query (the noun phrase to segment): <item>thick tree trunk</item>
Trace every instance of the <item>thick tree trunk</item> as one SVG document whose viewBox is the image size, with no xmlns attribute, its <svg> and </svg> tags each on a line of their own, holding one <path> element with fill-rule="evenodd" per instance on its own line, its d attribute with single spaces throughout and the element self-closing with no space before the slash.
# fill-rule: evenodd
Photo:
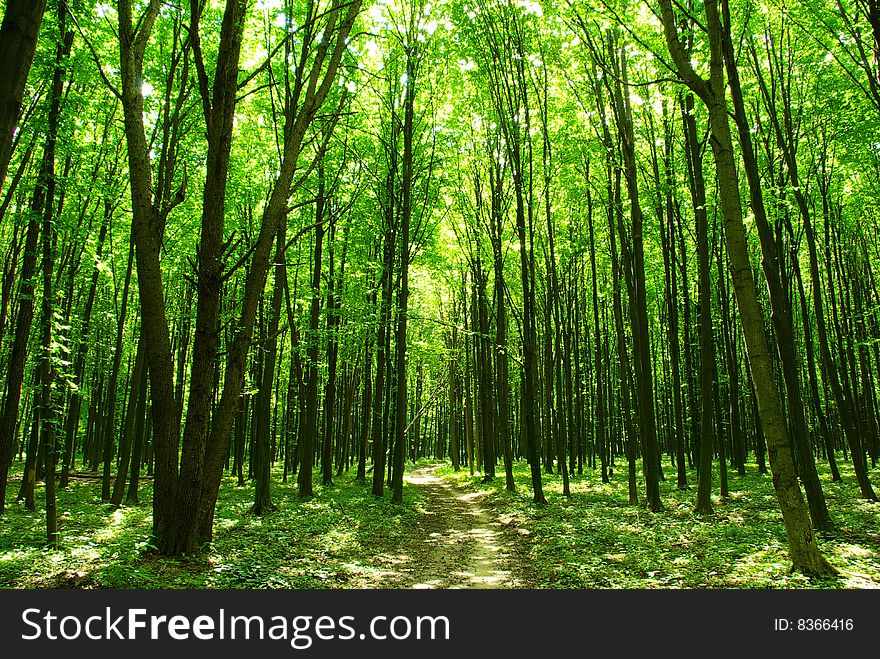
<svg viewBox="0 0 880 659">
<path fill-rule="evenodd" d="M 729 10 L 726 1 L 722 1 L 723 26 L 722 45 L 734 109 L 734 117 L 739 136 L 745 172 L 748 181 L 751 205 L 757 228 L 763 256 L 762 263 L 770 295 L 771 318 L 776 336 L 776 349 L 779 356 L 785 382 L 789 416 L 792 424 L 793 444 L 800 468 L 799 473 L 804 485 L 813 526 L 820 530 L 829 530 L 833 527 L 816 469 L 805 413 L 805 406 L 799 380 L 792 312 L 793 307 L 787 288 L 781 280 L 780 247 L 768 222 L 762 194 L 759 169 L 752 145 L 751 129 L 747 118 L 732 41 Z M 789 160 L 787 170 L 798 195 L 797 168 L 794 160 Z M 784 152 L 788 153 L 780 132 L 777 131 L 778 145 Z M 775 108 L 771 108 L 771 124 L 778 128 Z M 763 90 L 763 77 L 760 81 Z"/>
<path fill-rule="evenodd" d="M 163 551 L 171 549 L 164 541 L 170 527 L 178 465 L 179 432 L 178 403 L 174 394 L 174 368 L 160 263 L 160 250 L 164 229 L 164 218 L 152 200 L 152 169 L 144 128 L 144 102 L 142 91 L 144 53 L 161 5 L 161 0 L 151 0 L 138 20 L 136 29 L 130 0 L 121 0 L 118 4 L 121 89 L 128 157 L 133 219 L 132 223 L 141 307 L 141 331 L 145 337 L 145 347 L 150 379 L 155 484 L 153 500 L 153 534 Z"/>
<path fill-rule="evenodd" d="M 257 240 L 246 278 L 244 295 L 238 322 L 238 330 L 229 349 L 222 392 L 213 417 L 206 453 L 199 520 L 199 536 L 204 543 L 212 539 L 214 511 L 222 477 L 226 442 L 231 429 L 243 385 L 257 304 L 271 264 L 272 247 L 279 225 L 289 211 L 289 199 L 299 159 L 309 127 L 336 80 L 336 75 L 348 43 L 348 36 L 362 4 L 358 0 L 346 5 L 340 0 L 333 0 L 332 7 L 324 13 L 325 27 L 309 71 L 302 72 L 304 79 L 298 79 L 304 86 L 296 91 L 302 95 L 300 105 L 286 108 L 283 151 L 280 171 L 265 207 Z M 320 149 L 317 159 L 322 158 L 325 146 Z M 325 144 L 329 136 L 325 130 Z"/>
<path fill-rule="evenodd" d="M 224 258 L 228 245 L 224 244 L 225 198 L 235 108 L 238 90 L 238 65 L 248 3 L 244 0 L 228 0 L 223 15 L 217 60 L 211 91 L 202 58 L 199 28 L 202 8 L 193 0 L 191 4 L 191 38 L 207 131 L 206 177 L 202 197 L 202 217 L 196 259 L 192 261 L 197 287 L 196 322 L 180 463 L 180 475 L 174 485 L 174 502 L 169 521 L 169 532 L 159 537 L 159 547 L 166 554 L 192 553 L 204 540 L 200 535 L 199 523 L 203 518 L 205 500 L 201 497 L 212 426 L 212 406 L 215 390 L 215 374 L 220 342 L 218 329 L 224 271 Z"/>
<path fill-rule="evenodd" d="M 0 190 L 2 190 L 15 142 L 15 129 L 18 122 L 27 81 L 36 50 L 40 27 L 46 6 L 46 0 L 7 0 L 0 32 Z"/>
</svg>

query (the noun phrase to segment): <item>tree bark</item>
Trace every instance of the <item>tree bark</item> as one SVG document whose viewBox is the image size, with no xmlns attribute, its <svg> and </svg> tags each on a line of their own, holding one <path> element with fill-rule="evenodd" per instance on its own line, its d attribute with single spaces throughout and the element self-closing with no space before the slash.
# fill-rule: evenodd
<svg viewBox="0 0 880 659">
<path fill-rule="evenodd" d="M 313 266 L 311 286 L 311 297 L 309 319 L 309 330 L 307 336 L 307 353 L 304 421 L 301 425 L 298 446 L 299 471 L 297 477 L 299 496 L 305 498 L 313 496 L 312 476 L 318 425 L 318 356 L 320 339 L 318 335 L 319 323 L 321 278 L 323 247 L 325 228 L 324 173 L 323 166 L 320 162 L 318 168 L 319 184 L 316 205 Z"/>
<path fill-rule="evenodd" d="M 787 533 L 789 552 L 795 569 L 812 574 L 832 574 L 837 572 L 824 558 L 816 546 L 808 514 L 798 485 L 781 407 L 776 391 L 766 334 L 752 274 L 739 194 L 738 178 L 725 99 L 724 62 L 722 47 L 723 30 L 716 0 L 708 0 L 705 5 L 710 52 L 710 78 L 707 82 L 695 73 L 679 39 L 671 0 L 659 0 L 666 41 L 677 70 L 691 90 L 700 97 L 708 109 L 711 132 L 710 140 L 714 156 L 731 274 L 745 340 L 773 477 L 773 481 Z"/>
<path fill-rule="evenodd" d="M 685 148 L 692 202 L 696 223 L 696 247 L 698 267 L 698 310 L 700 354 L 700 389 L 701 409 L 697 458 L 698 468 L 698 485 L 695 512 L 708 516 L 714 512 L 711 501 L 712 477 L 712 461 L 715 437 L 713 422 L 713 377 L 715 360 L 711 311 L 711 278 L 705 186 L 703 170 L 702 147 L 697 137 L 694 97 L 688 93 L 682 106 L 685 140 Z"/>
<path fill-rule="evenodd" d="M 20 115 L 22 102 L 28 77 L 35 55 L 40 28 L 46 6 L 46 0 L 7 0 L 0 32 L 0 190 L 2 190 L 15 142 L 15 131 Z"/>
</svg>

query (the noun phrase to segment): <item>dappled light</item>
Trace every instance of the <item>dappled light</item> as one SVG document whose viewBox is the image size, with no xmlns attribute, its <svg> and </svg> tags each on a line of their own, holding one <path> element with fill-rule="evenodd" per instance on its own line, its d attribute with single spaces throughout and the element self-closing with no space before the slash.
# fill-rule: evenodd
<svg viewBox="0 0 880 659">
<path fill-rule="evenodd" d="M 0 588 L 249 589 L 877 588 L 880 583 L 880 26 L 880 0 L 773 2 L 631 0 L 139 0 L 89 1 L 5 0 L 0 28 Z"/>
<path fill-rule="evenodd" d="M 426 534 L 419 528 L 417 540 L 421 545 L 417 551 L 418 558 L 400 576 L 403 580 L 399 585 L 418 589 L 437 588 L 475 588 L 516 587 L 518 583 L 511 574 L 505 553 L 500 545 L 501 541 L 493 528 L 500 523 L 491 521 L 486 510 L 480 506 L 480 499 L 485 493 L 459 493 L 448 483 L 434 474 L 437 468 L 419 468 L 406 476 L 407 481 L 422 488 L 426 498 L 426 509 L 423 523 Z M 425 580 L 425 574 L 433 576 Z"/>
</svg>

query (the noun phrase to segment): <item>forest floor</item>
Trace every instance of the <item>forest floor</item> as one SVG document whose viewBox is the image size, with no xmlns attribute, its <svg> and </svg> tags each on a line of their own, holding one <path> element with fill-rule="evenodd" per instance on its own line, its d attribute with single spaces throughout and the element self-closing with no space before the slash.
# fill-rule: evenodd
<svg viewBox="0 0 880 659">
<path fill-rule="evenodd" d="M 833 482 L 826 464 L 817 465 L 835 530 L 815 536 L 822 552 L 840 572 L 839 578 L 815 579 L 791 571 L 787 553 L 785 531 L 769 474 L 760 475 L 755 464 L 748 464 L 744 477 L 728 468 L 729 492 L 725 498 L 718 497 L 718 463 L 713 466 L 713 515 L 695 515 L 696 473 L 688 469 L 689 489 L 678 491 L 674 468 L 664 461 L 665 479 L 659 483 L 664 510 L 655 514 L 640 506 L 629 505 L 625 462 L 613 469 L 609 483 L 602 483 L 598 472 L 584 467 L 583 474 L 571 475 L 571 497 L 563 497 L 560 475 L 542 473 L 547 505 L 533 504 L 529 468 L 523 461 L 513 467 L 517 492 L 506 493 L 503 468 L 490 484 L 463 469 L 457 472 L 445 465 L 433 473 L 481 498 L 482 506 L 519 535 L 518 552 L 523 562 L 531 567 L 537 588 L 751 588 L 880 588 L 880 503 L 861 499 L 851 467 L 839 460 L 843 482 Z M 880 483 L 880 464 L 871 471 L 872 483 Z M 639 478 L 640 493 L 644 495 L 643 479 Z"/>
<path fill-rule="evenodd" d="M 660 483 L 665 510 L 656 514 L 628 504 L 625 465 L 619 465 L 608 484 L 587 468 L 571 477 L 571 497 L 563 497 L 559 475 L 543 474 L 547 505 L 532 504 L 527 464 L 515 465 L 516 493 L 506 493 L 503 471 L 491 482 L 441 464 L 424 462 L 407 466 L 403 505 L 391 505 L 388 489 L 384 498 L 373 497 L 369 483 L 357 483 L 349 473 L 337 478 L 332 486 L 315 485 L 315 497 L 301 501 L 293 481 L 284 484 L 277 472 L 271 489 L 278 510 L 261 518 L 248 513 L 254 493 L 250 482 L 239 488 L 232 477 L 225 478 L 216 512 L 214 542 L 198 555 L 176 558 L 159 557 L 150 547 L 151 481 L 142 482 L 141 503 L 112 507 L 100 501 L 101 483 L 94 477 L 73 478 L 70 489 L 58 493 L 58 506 L 62 543 L 58 549 L 46 548 L 42 487 L 38 487 L 36 513 L 9 499 L 0 520 L 0 588 L 251 588 L 552 588 L 880 588 L 880 503 L 861 500 L 850 468 L 842 467 L 844 482 L 832 482 L 823 464 L 818 467 L 836 531 L 818 536 L 819 548 L 842 573 L 839 579 L 815 580 L 790 572 L 781 518 L 770 478 L 750 464 L 744 477 L 730 470 L 730 494 L 723 499 L 717 496 L 717 464 L 711 517 L 693 514 L 695 473 L 687 471 L 691 489 L 678 491 L 673 470 L 665 464 L 667 479 Z M 871 481 L 880 484 L 880 468 L 874 468 Z M 10 493 L 17 491 L 18 479 L 11 479 Z"/>
<path fill-rule="evenodd" d="M 536 577 L 528 567 L 517 529 L 512 529 L 487 508 L 486 493 L 474 492 L 437 476 L 438 464 L 416 468 L 404 476 L 407 482 L 418 487 L 424 499 L 419 506 L 420 515 L 416 520 L 411 532 L 403 541 L 399 549 L 398 561 L 394 568 L 359 583 L 363 587 L 404 588 L 424 589 L 435 588 L 526 588 L 535 586 Z"/>
</svg>

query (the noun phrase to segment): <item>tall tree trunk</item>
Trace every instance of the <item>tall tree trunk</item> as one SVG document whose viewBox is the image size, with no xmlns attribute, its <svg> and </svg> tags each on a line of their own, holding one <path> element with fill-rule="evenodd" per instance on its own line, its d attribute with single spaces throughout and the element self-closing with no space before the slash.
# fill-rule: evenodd
<svg viewBox="0 0 880 659">
<path fill-rule="evenodd" d="M 141 393 L 141 388 L 144 384 L 142 375 L 144 370 L 144 340 L 142 336 L 138 341 L 134 367 L 130 380 L 130 393 L 123 426 L 122 438 L 120 442 L 120 454 L 117 471 L 110 500 L 111 505 L 117 506 L 121 504 L 134 446 L 135 453 L 139 448 L 135 443 L 137 420 L 137 414 L 140 409 Z M 135 460 L 139 466 L 139 461 L 136 456 Z"/>
<path fill-rule="evenodd" d="M 69 475 L 74 456 L 74 447 L 78 431 L 82 405 L 82 397 L 81 392 L 84 385 L 85 364 L 90 347 L 91 318 L 99 276 L 104 244 L 113 209 L 112 203 L 108 196 L 104 198 L 104 211 L 96 245 L 95 265 L 91 278 L 85 307 L 82 313 L 82 325 L 74 359 L 74 378 L 72 382 L 74 386 L 68 406 L 68 412 L 64 428 L 65 440 L 60 485 L 61 489 L 67 489 L 69 482 Z"/>
<path fill-rule="evenodd" d="M 617 53 L 614 58 L 615 69 L 619 76 L 615 89 L 613 105 L 620 135 L 626 182 L 630 199 L 631 221 L 631 242 L 630 246 L 633 284 L 635 294 L 631 301 L 631 312 L 634 318 L 634 347 L 636 382 L 638 397 L 639 423 L 643 456 L 643 470 L 646 482 L 646 506 L 655 512 L 663 509 L 659 491 L 659 455 L 653 399 L 653 371 L 649 335 L 643 238 L 643 216 L 639 199 L 635 153 L 635 141 L 629 96 L 626 55 L 623 49 L 617 50 L 616 40 L 612 39 L 613 48 Z"/>
<path fill-rule="evenodd" d="M 403 480 L 407 427 L 407 372 L 406 365 L 408 306 L 409 297 L 410 227 L 412 215 L 413 161 L 413 149 L 416 88 L 419 59 L 418 46 L 411 43 L 406 47 L 406 75 L 404 107 L 402 168 L 400 225 L 401 241 L 400 286 L 398 296 L 398 315 L 395 339 L 396 345 L 396 381 L 397 387 L 395 409 L 395 448 L 392 481 L 392 503 L 403 503 Z"/>
<path fill-rule="evenodd" d="M 341 293 L 336 289 L 341 285 L 337 280 L 335 269 L 335 226 L 331 226 L 328 238 L 329 261 L 328 266 L 327 319 L 327 346 L 328 376 L 324 393 L 324 427 L 321 456 L 322 485 L 332 485 L 333 470 L 334 428 L 336 413 L 339 310 L 339 297 Z"/>
<path fill-rule="evenodd" d="M 2 420 L 0 424 L 0 512 L 4 511 L 8 476 L 12 461 L 28 347 L 28 341 L 34 315 L 35 279 L 41 222 L 46 213 L 51 218 L 53 201 L 49 194 L 50 185 L 54 188 L 54 166 L 56 133 L 50 130 L 45 139 L 42 159 L 35 188 L 27 212 L 28 224 L 18 290 L 18 310 L 14 336 L 9 358 Z M 29 29 L 36 41 L 37 25 L 17 24 L 14 30 Z M 17 104 L 9 128 L 11 132 L 17 117 Z M 13 17 L 9 11 L 22 3 L 13 3 L 7 9 L 7 16 Z M 60 102 L 60 88 L 56 100 L 50 99 L 50 106 Z M 4 17 L 3 30 L 13 30 L 12 26 L 8 26 Z M 17 35 L 18 40 L 27 36 Z M 9 112 L 8 106 L 2 111 Z M 9 81 L 4 78 L 3 85 Z M 25 477 L 23 484 L 29 480 Z M 7 44 L 9 37 L 5 37 Z"/>
<path fill-rule="evenodd" d="M 118 391 L 118 377 L 120 372 L 126 319 L 134 253 L 134 242 L 129 240 L 129 253 L 120 304 L 118 311 L 115 347 L 111 367 L 105 406 L 106 414 L 104 426 L 102 489 L 102 502 L 109 502 L 111 497 L 111 486 L 112 460 L 115 455 L 115 443 L 117 435 L 115 425 L 116 402 Z"/>
<path fill-rule="evenodd" d="M 57 43 L 48 121 L 48 132 L 44 157 L 45 179 L 37 184 L 46 186 L 46 201 L 42 219 L 42 270 L 43 288 L 41 330 L 42 373 L 40 398 L 41 416 L 41 442 L 45 465 L 45 497 L 47 542 L 50 547 L 56 547 L 59 542 L 56 496 L 56 467 L 58 455 L 55 434 L 55 415 L 53 396 L 55 373 L 53 365 L 53 333 L 55 296 L 54 292 L 55 236 L 53 225 L 56 181 L 55 168 L 55 152 L 58 135 L 66 62 L 69 57 L 74 37 L 73 31 L 67 29 L 67 15 L 65 6 L 59 4 L 57 11 L 59 38 Z M 57 206 L 60 213 L 61 200 Z"/>
<path fill-rule="evenodd" d="M 460 454 L 458 430 L 458 398 L 460 394 L 457 379 L 457 348 L 458 328 L 453 324 L 449 340 L 449 349 L 450 353 L 448 367 L 449 378 L 448 387 L 450 433 L 450 441 L 449 452 L 453 470 L 457 473 L 460 469 Z"/>
<path fill-rule="evenodd" d="M 238 89 L 238 66 L 248 4 L 247 0 L 227 0 L 220 30 L 220 40 L 213 81 L 208 81 L 201 49 L 200 23 L 202 8 L 197 0 L 190 0 L 190 35 L 207 134 L 206 176 L 202 196 L 202 218 L 195 260 L 191 261 L 195 274 L 197 295 L 195 331 L 180 463 L 180 474 L 176 481 L 167 485 L 174 490 L 174 504 L 169 516 L 160 525 L 168 530 L 159 537 L 159 547 L 166 554 L 191 553 L 204 541 L 199 526 L 203 519 L 204 501 L 202 496 L 206 459 L 212 426 L 212 407 L 215 391 L 215 375 L 220 343 L 219 320 L 224 274 L 224 261 L 229 243 L 224 243 L 225 199 L 234 118 Z M 161 481 L 157 473 L 157 489 Z"/>
<path fill-rule="evenodd" d="M 373 397 L 372 386 L 373 368 L 372 349 L 373 345 L 371 337 L 367 337 L 366 342 L 364 366 L 364 376 L 363 393 L 360 406 L 361 424 L 359 432 L 359 441 L 360 447 L 355 481 L 362 483 L 366 481 L 366 462 L 369 445 L 372 411 L 371 405 Z M 376 296 L 375 291 L 372 295 L 370 307 L 375 308 Z"/>
<path fill-rule="evenodd" d="M 592 292 L 594 347 L 594 376 L 597 382 L 595 408 L 595 436 L 600 457 L 600 465 L 601 479 L 604 484 L 609 482 L 607 453 L 605 443 L 605 406 L 604 391 L 601 381 L 603 374 L 603 353 L 601 343 L 601 328 L 599 318 L 598 273 L 596 265 L 596 249 L 592 197 L 589 178 L 589 164 L 587 164 L 585 175 L 587 186 L 587 212 L 589 239 Z"/>
<path fill-rule="evenodd" d="M 270 315 L 265 345 L 261 347 L 264 360 L 262 379 L 257 399 L 257 436 L 255 472 L 256 479 L 254 504 L 249 511 L 256 515 L 262 515 L 276 510 L 277 506 L 272 502 L 270 486 L 272 457 L 270 450 L 270 416 L 274 377 L 278 348 L 278 340 L 284 284 L 282 277 L 286 277 L 286 270 L 282 267 L 285 257 L 287 220 L 282 220 L 276 240 L 275 266 L 273 277 L 273 289 L 271 302 Z"/>
<path fill-rule="evenodd" d="M 831 574 L 837 572 L 824 558 L 816 546 L 808 514 L 798 485 L 781 407 L 776 391 L 766 333 L 753 279 L 739 193 L 738 177 L 725 99 L 724 60 L 722 47 L 723 31 L 716 0 L 709 0 L 705 3 L 710 55 L 710 80 L 706 81 L 698 76 L 690 64 L 690 59 L 679 42 L 672 0 L 659 0 L 666 42 L 677 70 L 694 93 L 700 96 L 709 111 L 711 142 L 715 162 L 731 275 L 735 292 L 763 429 L 766 440 L 773 481 L 787 533 L 789 552 L 795 569 L 812 574 Z"/>
<path fill-rule="evenodd" d="M 496 304 L 496 331 L 495 346 L 496 390 L 498 401 L 498 420 L 496 428 L 501 440 L 505 472 L 505 486 L 507 492 L 514 492 L 516 488 L 513 475 L 510 424 L 510 404 L 508 350 L 508 324 L 505 298 L 506 288 L 503 271 L 503 256 L 501 244 L 501 235 L 503 230 L 501 208 L 496 209 L 493 201 L 494 238 L 492 242 L 493 248 L 494 278 L 494 293 Z M 450 396 L 450 410 L 454 401 Z M 496 174 L 500 178 L 500 167 Z M 493 197 L 497 194 L 493 186 Z M 452 416 L 449 424 L 453 423 Z M 497 183 L 500 188 L 501 181 Z"/>
<path fill-rule="evenodd" d="M 27 81 L 35 54 L 41 24 L 46 5 L 46 0 L 7 0 L 0 32 L 0 190 L 2 190 L 15 142 L 15 129 L 18 122 Z"/>
<path fill-rule="evenodd" d="M 713 407 L 713 395 L 714 353 L 711 311 L 711 283 L 708 224 L 702 154 L 702 145 L 698 142 L 693 94 L 687 94 L 682 106 L 685 140 L 685 150 L 692 202 L 696 221 L 696 247 L 698 266 L 698 310 L 700 353 L 700 389 L 701 411 L 697 449 L 698 463 L 698 486 L 695 512 L 706 515 L 712 514 L 713 509 L 711 501 L 713 448 L 714 444 Z"/>
<path fill-rule="evenodd" d="M 734 109 L 734 118 L 738 131 L 745 171 L 749 187 L 751 204 L 763 255 L 762 263 L 770 295 L 771 318 L 777 339 L 776 347 L 782 367 L 789 413 L 792 423 L 793 445 L 800 467 L 800 475 L 804 485 L 813 526 L 821 530 L 831 530 L 832 524 L 816 469 L 805 414 L 805 408 L 798 375 L 792 313 L 793 306 L 789 295 L 780 278 L 779 248 L 768 221 L 762 195 L 759 171 L 751 140 L 751 128 L 747 119 L 731 35 L 730 16 L 727 0 L 722 0 L 723 31 L 721 43 Z M 788 172 L 797 193 L 797 169 L 792 170 L 792 162 L 788 162 Z M 776 123 L 775 108 L 771 108 L 771 122 Z M 786 149 L 780 142 L 780 148 Z"/>
<path fill-rule="evenodd" d="M 118 4 L 121 90 L 128 155 L 130 188 L 132 200 L 132 233 L 134 238 L 141 312 L 141 331 L 145 336 L 151 395 L 152 439 L 154 458 L 153 534 L 157 541 L 167 536 L 174 500 L 174 484 L 178 469 L 179 427 L 177 415 L 178 403 L 174 394 L 174 369 L 160 262 L 160 250 L 164 229 L 164 218 L 152 198 L 153 183 L 152 170 L 144 127 L 144 101 L 142 90 L 144 53 L 161 6 L 161 0 L 151 0 L 135 24 L 130 0 L 121 0 Z"/>
<path fill-rule="evenodd" d="M 672 164 L 673 160 L 672 147 L 673 143 L 672 128 L 664 105 L 664 154 L 663 158 L 665 183 L 663 195 L 665 213 L 657 215 L 661 225 L 661 236 L 665 241 L 664 260 L 667 283 L 668 281 L 667 299 L 669 354 L 672 372 L 672 391 L 673 403 L 675 456 L 677 472 L 677 486 L 680 491 L 688 489 L 685 459 L 685 443 L 684 414 L 682 394 L 680 332 L 679 334 L 678 279 L 673 196 L 675 180 Z"/>
<path fill-rule="evenodd" d="M 323 164 L 319 163 L 318 167 L 319 185 L 316 206 L 313 266 L 311 286 L 311 297 L 309 319 L 309 330 L 306 337 L 307 349 L 306 381 L 304 421 L 300 426 L 300 435 L 298 445 L 298 456 L 299 468 L 297 479 L 300 497 L 313 497 L 312 476 L 318 425 L 318 357 L 320 338 L 318 334 L 321 290 L 322 255 L 325 227 L 324 170 Z"/>
<path fill-rule="evenodd" d="M 465 331 L 464 336 L 465 369 L 462 384 L 464 388 L 464 430 L 466 449 L 466 456 L 470 476 L 474 476 L 475 468 L 474 459 L 473 410 L 471 382 L 473 382 L 471 362 L 471 331 Z M 466 277 L 466 272 L 462 272 L 462 287 L 461 296 L 464 327 L 468 330 L 470 326 L 468 322 L 469 315 L 467 311 L 468 307 Z"/>
<path fill-rule="evenodd" d="M 475 260 L 473 276 L 475 281 L 478 325 L 477 350 L 477 362 L 479 377 L 479 403 L 482 451 L 483 482 L 489 482 L 494 479 L 496 461 L 495 446 L 496 442 L 495 431 L 495 407 L 493 397 L 493 389 L 491 361 L 491 341 L 489 337 L 489 318 L 486 288 L 488 273 L 483 269 L 479 255 Z"/>
<path fill-rule="evenodd" d="M 389 203 L 386 210 L 382 270 L 380 281 L 381 299 L 378 311 L 379 325 L 377 344 L 376 372 L 374 398 L 372 413 L 372 459 L 373 465 L 372 494 L 377 497 L 383 496 L 386 441 L 385 423 L 388 395 L 387 371 L 390 360 L 388 347 L 390 330 L 390 319 L 395 245 L 394 216 L 393 204 Z M 389 172 L 388 180 L 390 186 L 394 176 Z"/>
</svg>

